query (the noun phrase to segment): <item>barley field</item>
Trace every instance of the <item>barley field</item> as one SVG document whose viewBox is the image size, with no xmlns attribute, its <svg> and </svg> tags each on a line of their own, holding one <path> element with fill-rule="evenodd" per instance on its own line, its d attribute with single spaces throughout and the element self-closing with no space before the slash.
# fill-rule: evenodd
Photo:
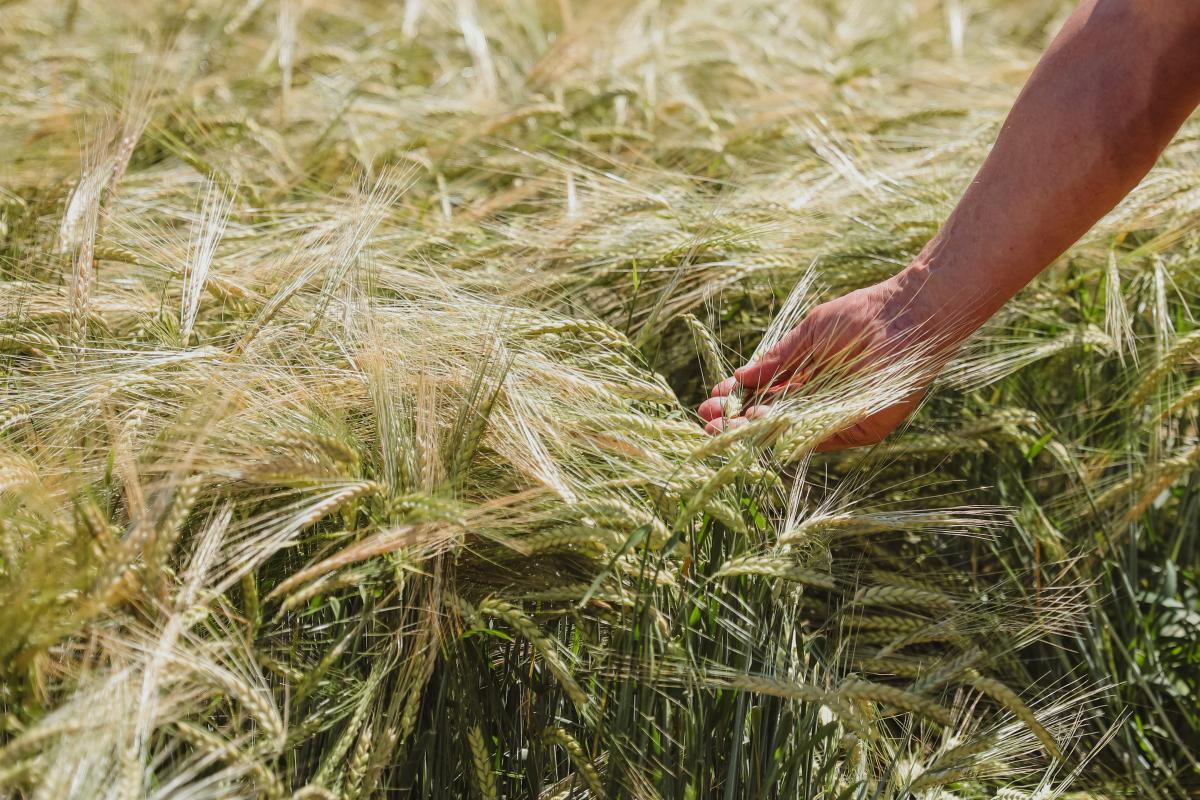
<svg viewBox="0 0 1200 800">
<path fill-rule="evenodd" d="M 1189 797 L 1200 791 L 1200 123 L 1192 119 L 1141 186 L 965 346 L 908 427 L 875 448 L 816 454 L 826 435 L 912 392 L 917 360 L 815 386 L 766 418 L 710 438 L 693 411 L 710 387 L 817 303 L 896 272 L 931 238 L 980 164 L 1022 82 L 1071 6 L 1057 0 L 9 0 L 0 3 L 0 797 L 41 799 L 402 798 L 713 800 Z"/>
</svg>

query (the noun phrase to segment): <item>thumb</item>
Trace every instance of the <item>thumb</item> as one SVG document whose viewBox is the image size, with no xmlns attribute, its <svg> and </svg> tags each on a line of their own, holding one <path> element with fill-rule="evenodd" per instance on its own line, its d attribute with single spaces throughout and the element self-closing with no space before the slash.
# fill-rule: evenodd
<svg viewBox="0 0 1200 800">
<path fill-rule="evenodd" d="M 760 388 L 768 386 L 777 380 L 788 377 L 807 357 L 811 350 L 811 326 L 803 322 L 790 331 L 777 343 L 755 360 L 735 371 L 734 376 L 738 383 L 749 388 Z"/>
</svg>

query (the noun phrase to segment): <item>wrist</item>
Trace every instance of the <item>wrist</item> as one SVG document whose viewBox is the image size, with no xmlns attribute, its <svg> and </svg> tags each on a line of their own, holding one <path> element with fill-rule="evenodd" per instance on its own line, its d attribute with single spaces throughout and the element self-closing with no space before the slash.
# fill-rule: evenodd
<svg viewBox="0 0 1200 800">
<path fill-rule="evenodd" d="M 928 261 L 918 258 L 886 282 L 889 286 L 889 305 L 892 317 L 898 329 L 921 340 L 933 343 L 937 349 L 954 349 L 983 324 L 994 310 L 973 290 L 969 280 L 954 277 L 946 271 L 934 268 Z"/>
</svg>

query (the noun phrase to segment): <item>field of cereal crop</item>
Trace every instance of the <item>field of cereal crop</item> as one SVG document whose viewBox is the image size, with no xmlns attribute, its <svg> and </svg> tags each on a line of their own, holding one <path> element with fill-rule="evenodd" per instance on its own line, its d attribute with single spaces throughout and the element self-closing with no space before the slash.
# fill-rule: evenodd
<svg viewBox="0 0 1200 800">
<path fill-rule="evenodd" d="M 1142 185 L 967 344 L 909 425 L 876 448 L 814 453 L 825 436 L 912 391 L 912 369 L 821 383 L 771 417 L 711 438 L 693 412 L 712 384 L 753 353 L 770 321 L 895 273 L 937 230 L 981 162 L 1021 84 L 1071 6 L 1055 0 L 615 0 L 127 0 L 0 1 L 0 798 L 215 798 L 632 798 L 638 800 L 1187 797 L 1200 786 L 1200 123 L 1189 122 Z"/>
</svg>

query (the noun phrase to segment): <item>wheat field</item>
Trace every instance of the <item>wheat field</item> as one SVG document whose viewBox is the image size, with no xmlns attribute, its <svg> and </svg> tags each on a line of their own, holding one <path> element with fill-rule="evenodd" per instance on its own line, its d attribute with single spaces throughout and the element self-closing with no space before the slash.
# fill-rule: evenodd
<svg viewBox="0 0 1200 800">
<path fill-rule="evenodd" d="M 0 17 L 0 798 L 227 798 L 633 798 L 637 800 L 1189 797 L 1200 781 L 1200 123 L 1191 120 L 1141 186 L 967 344 L 909 426 L 873 449 L 814 453 L 826 435 L 911 393 L 919 378 L 918 354 L 876 374 L 827 381 L 734 433 L 706 436 L 693 410 L 708 388 L 819 302 L 894 273 L 933 235 L 982 160 L 1023 80 L 1071 6 L 1056 0 L 403 0 L 6 0 Z"/>
</svg>

